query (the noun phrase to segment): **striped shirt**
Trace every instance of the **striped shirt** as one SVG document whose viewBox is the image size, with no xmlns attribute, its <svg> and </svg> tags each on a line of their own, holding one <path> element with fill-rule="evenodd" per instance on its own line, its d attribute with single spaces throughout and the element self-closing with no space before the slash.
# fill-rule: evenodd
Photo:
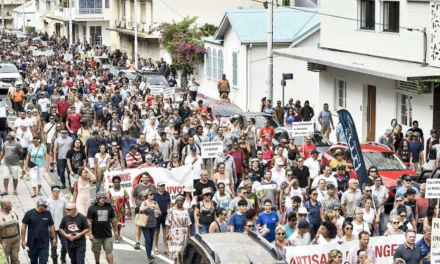
<svg viewBox="0 0 440 264">
<path fill-rule="evenodd" d="M 129 152 L 128 154 L 127 152 L 126 158 L 125 156 L 127 165 L 129 168 L 135 168 L 139 166 L 134 166 L 134 167 L 132 166 L 130 167 L 129 164 L 136 161 L 142 161 L 142 157 L 140 153 L 138 152 L 137 151 L 135 155 L 133 155 Z"/>
</svg>

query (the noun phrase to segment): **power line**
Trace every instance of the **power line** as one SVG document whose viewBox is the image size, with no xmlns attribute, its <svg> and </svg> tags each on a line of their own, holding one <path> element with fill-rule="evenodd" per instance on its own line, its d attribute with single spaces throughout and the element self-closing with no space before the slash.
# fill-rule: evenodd
<svg viewBox="0 0 440 264">
<path fill-rule="evenodd" d="M 285 8 L 291 9 L 304 12 L 316 14 L 323 16 L 325 16 L 342 19 L 352 21 L 365 23 L 366 21 L 353 18 L 346 17 L 335 15 L 324 13 L 317 11 L 313 11 L 300 8 L 298 8 L 290 6 L 282 6 Z M 423 30 L 416 28 L 414 28 L 399 26 L 399 28 L 408 30 L 409 31 L 416 31 L 423 32 Z M 269 3 L 265 1 L 253 0 L 249 0 L 251 1 L 260 3 L 265 4 L 269 4 Z M 380 23 L 373 23 L 376 25 L 383 26 L 386 24 Z M 277 4 L 273 4 L 271 5 L 275 5 Z"/>
</svg>

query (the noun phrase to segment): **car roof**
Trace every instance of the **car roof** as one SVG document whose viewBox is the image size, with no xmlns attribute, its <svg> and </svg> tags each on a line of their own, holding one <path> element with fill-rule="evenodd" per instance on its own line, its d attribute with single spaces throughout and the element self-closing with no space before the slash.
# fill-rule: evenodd
<svg viewBox="0 0 440 264">
<path fill-rule="evenodd" d="M 279 127 L 274 130 L 285 130 L 289 132 L 294 129 L 291 127 Z M 320 130 L 316 129 L 315 128 L 314 133 L 320 132 Z"/>
<path fill-rule="evenodd" d="M 373 142 L 365 142 L 360 144 L 362 152 L 394 152 L 381 144 Z M 345 144 L 342 143 L 338 143 L 334 145 L 333 144 L 332 148 L 340 147 L 347 148 L 349 147 Z"/>
<path fill-rule="evenodd" d="M 236 113 L 244 116 L 261 116 L 259 115 L 264 116 L 273 116 L 271 115 L 266 113 L 260 112 L 239 112 L 241 113 Z"/>
<path fill-rule="evenodd" d="M 272 263 L 286 263 L 282 260 L 277 260 L 273 254 L 254 238 L 243 233 L 211 233 L 202 235 L 203 240 L 209 243 L 210 246 L 214 249 L 216 256 L 218 256 L 220 263 L 251 263 L 255 264 Z"/>
</svg>

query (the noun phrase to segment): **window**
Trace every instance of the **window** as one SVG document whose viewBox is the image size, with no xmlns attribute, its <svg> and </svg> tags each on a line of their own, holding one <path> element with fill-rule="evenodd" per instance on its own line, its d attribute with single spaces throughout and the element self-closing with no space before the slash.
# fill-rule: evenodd
<svg viewBox="0 0 440 264">
<path fill-rule="evenodd" d="M 412 95 L 402 94 L 403 93 L 398 93 L 398 107 L 397 111 L 398 115 L 397 119 L 399 123 L 405 126 L 411 126 L 412 124 L 412 107 L 413 99 Z"/>
<path fill-rule="evenodd" d="M 141 15 L 140 19 L 142 23 L 146 23 L 146 2 L 141 2 Z"/>
<path fill-rule="evenodd" d="M 109 8 L 109 0 L 105 0 L 105 8 Z"/>
<path fill-rule="evenodd" d="M 223 55 L 221 50 L 219 50 L 218 55 L 218 79 L 221 79 L 224 72 L 223 69 Z"/>
<path fill-rule="evenodd" d="M 290 6 L 290 0 L 282 0 L 282 6 Z"/>
<path fill-rule="evenodd" d="M 346 108 L 346 103 L 347 99 L 346 94 L 346 81 L 339 79 L 335 78 L 335 101 L 336 99 L 335 105 L 337 109 L 340 108 Z"/>
<path fill-rule="evenodd" d="M 371 30 L 375 30 L 375 1 L 369 0 L 361 0 L 360 3 L 360 28 L 363 29 Z"/>
<path fill-rule="evenodd" d="M 232 55 L 232 70 L 233 68 L 232 77 L 232 84 L 235 88 L 237 86 L 238 82 L 238 54 L 235 52 L 233 52 Z"/>
<path fill-rule="evenodd" d="M 387 32 L 399 32 L 399 17 L 400 19 L 399 13 L 400 5 L 399 7 L 399 2 L 384 2 L 383 5 L 383 12 L 384 10 L 383 16 L 384 24 L 384 28 L 383 30 Z"/>
<path fill-rule="evenodd" d="M 46 11 L 51 12 L 49 11 L 53 11 L 51 9 L 51 5 L 50 1 L 46 1 Z"/>
<path fill-rule="evenodd" d="M 208 46 L 206 54 L 206 60 L 205 65 L 206 63 L 206 75 L 207 77 L 211 77 L 211 66 L 212 68 L 211 61 L 211 50 Z"/>
<path fill-rule="evenodd" d="M 217 68 L 217 52 L 214 48 L 212 55 L 212 76 L 214 80 L 217 80 L 217 73 L 218 75 Z"/>
<path fill-rule="evenodd" d="M 101 45 L 102 41 L 102 30 L 101 26 L 90 26 L 90 42 L 92 46 Z"/>
<path fill-rule="evenodd" d="M 122 18 L 122 20 L 125 20 L 126 14 L 126 7 L 125 3 L 126 5 L 125 1 L 121 1 Z"/>
</svg>

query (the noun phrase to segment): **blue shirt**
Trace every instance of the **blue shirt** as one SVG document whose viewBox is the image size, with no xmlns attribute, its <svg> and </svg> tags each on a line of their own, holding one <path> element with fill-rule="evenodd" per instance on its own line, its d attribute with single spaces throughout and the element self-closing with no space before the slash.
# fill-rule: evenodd
<svg viewBox="0 0 440 264">
<path fill-rule="evenodd" d="M 35 147 L 35 146 L 31 144 L 28 148 L 29 156 L 30 154 L 30 158 L 29 160 L 33 162 L 40 168 L 44 167 L 45 165 L 45 159 L 46 147 L 44 144 L 40 144 L 39 149 Z"/>
<path fill-rule="evenodd" d="M 347 145 L 347 140 L 341 123 L 339 123 L 336 128 L 336 132 L 339 136 L 339 142 L 346 143 Z"/>
<path fill-rule="evenodd" d="M 229 221 L 229 226 L 233 226 L 234 228 L 234 232 L 242 233 L 244 230 L 243 222 L 246 218 L 246 214 L 240 215 L 236 212 L 237 213 L 233 213 L 230 220 Z"/>
<path fill-rule="evenodd" d="M 317 203 L 314 207 L 310 201 L 307 201 L 304 205 L 306 209 L 307 209 L 309 213 L 307 217 L 308 220 L 311 225 L 315 226 L 320 224 L 321 222 L 320 214 L 321 204 L 318 200 Z"/>
<path fill-rule="evenodd" d="M 124 146 L 124 150 L 123 157 L 126 158 L 124 157 L 128 154 L 130 145 L 132 144 L 136 144 L 137 143 L 135 139 L 134 138 L 130 138 L 128 141 L 125 137 L 124 139 L 123 137 L 122 142 Z"/>
<path fill-rule="evenodd" d="M 167 215 L 168 205 L 171 201 L 169 193 L 166 191 L 164 191 L 164 193 L 162 195 L 157 192 L 154 195 L 154 201 L 156 201 L 162 213 L 162 215 Z"/>
<path fill-rule="evenodd" d="M 420 152 L 423 151 L 424 148 L 422 143 L 420 142 L 409 141 L 409 149 L 410 147 L 412 154 L 413 152 L 412 158 L 412 162 L 414 163 L 418 163 L 420 159 Z"/>
<path fill-rule="evenodd" d="M 255 224 L 260 224 L 261 226 L 265 226 L 271 231 L 265 235 L 264 238 L 270 242 L 273 242 L 275 239 L 275 231 L 276 225 L 279 221 L 278 215 L 274 212 L 267 213 L 263 211 L 259 214 L 258 219 Z"/>
<path fill-rule="evenodd" d="M 119 97 L 114 96 L 111 98 L 111 102 L 112 102 L 114 107 L 117 108 L 119 108 L 119 104 L 122 100 L 122 99 L 119 95 Z"/>
<path fill-rule="evenodd" d="M 415 243 L 415 246 L 420 248 L 422 252 L 422 264 L 430 264 L 431 262 L 430 248 L 425 242 L 423 238 L 422 239 Z"/>
<path fill-rule="evenodd" d="M 396 195 L 405 195 L 407 190 L 406 188 L 402 186 L 403 187 L 401 187 L 397 190 Z M 416 192 L 416 195 L 420 194 L 419 193 L 419 191 L 416 187 L 412 186 L 412 190 L 413 188 Z"/>
<path fill-rule="evenodd" d="M 99 138 L 98 137 L 96 141 L 95 141 L 92 137 L 88 138 L 86 142 L 87 150 L 88 153 L 86 153 L 89 158 L 94 158 L 95 156 L 99 151 L 99 146 L 103 144 L 105 144 L 105 142 L 103 139 Z"/>
<path fill-rule="evenodd" d="M 105 105 L 104 103 L 98 104 L 100 103 L 95 103 L 93 107 L 97 116 L 101 115 L 102 114 L 102 110 Z"/>
</svg>

